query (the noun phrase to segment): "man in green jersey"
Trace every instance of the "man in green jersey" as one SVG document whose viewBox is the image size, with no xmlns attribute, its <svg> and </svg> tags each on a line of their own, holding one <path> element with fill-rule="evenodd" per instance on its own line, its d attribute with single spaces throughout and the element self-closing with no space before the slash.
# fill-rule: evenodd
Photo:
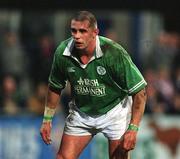
<svg viewBox="0 0 180 159">
<path fill-rule="evenodd" d="M 77 159 L 83 150 L 95 134 L 101 132 L 107 137 L 109 145 L 109 159 L 128 159 L 128 155 L 130 150 L 134 149 L 136 142 L 138 128 L 143 115 L 146 99 L 145 87 L 147 84 L 140 72 L 131 59 L 127 52 L 117 43 L 107 38 L 98 35 L 99 31 L 97 25 L 96 17 L 91 13 L 87 11 L 80 11 L 71 19 L 71 31 L 72 37 L 64 41 L 58 46 L 54 56 L 52 67 L 49 78 L 49 84 L 45 107 L 44 116 L 40 132 L 43 139 L 46 144 L 50 144 L 51 142 L 50 136 L 52 119 L 59 101 L 61 90 L 66 86 L 66 82 L 69 81 L 71 85 L 72 99 L 70 103 L 70 112 L 65 122 L 64 132 L 62 138 L 59 150 L 56 159 Z"/>
</svg>

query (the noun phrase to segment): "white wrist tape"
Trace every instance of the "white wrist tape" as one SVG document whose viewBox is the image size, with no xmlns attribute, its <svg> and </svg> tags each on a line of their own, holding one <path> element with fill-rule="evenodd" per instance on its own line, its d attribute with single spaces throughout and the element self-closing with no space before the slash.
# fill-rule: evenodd
<svg viewBox="0 0 180 159">
<path fill-rule="evenodd" d="M 57 109 L 50 108 L 47 106 L 45 106 L 44 114 L 43 121 L 44 122 L 50 121 L 51 122 L 56 110 Z"/>
</svg>

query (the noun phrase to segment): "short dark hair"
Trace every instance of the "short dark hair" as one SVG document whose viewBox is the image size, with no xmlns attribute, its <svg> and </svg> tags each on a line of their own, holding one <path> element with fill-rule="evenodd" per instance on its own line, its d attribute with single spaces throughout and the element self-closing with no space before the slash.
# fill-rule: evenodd
<svg viewBox="0 0 180 159">
<path fill-rule="evenodd" d="M 81 21 L 85 21 L 85 20 L 89 21 L 89 27 L 96 28 L 97 28 L 97 22 L 96 18 L 91 12 L 87 11 L 81 11 L 77 12 L 74 16 L 73 14 L 72 20 Z"/>
</svg>

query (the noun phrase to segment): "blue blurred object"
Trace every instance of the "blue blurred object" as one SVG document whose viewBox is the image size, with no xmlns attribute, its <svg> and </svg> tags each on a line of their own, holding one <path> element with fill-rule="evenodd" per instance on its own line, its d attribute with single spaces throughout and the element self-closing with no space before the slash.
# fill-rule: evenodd
<svg viewBox="0 0 180 159">
<path fill-rule="evenodd" d="M 0 159 L 25 159 L 23 158 L 30 159 L 54 159 L 59 147 L 59 144 L 61 139 L 64 123 L 64 119 L 60 116 L 55 116 L 53 121 L 52 138 L 52 143 L 51 145 L 47 145 L 43 142 L 39 133 L 40 128 L 42 120 L 42 118 L 40 117 L 28 116 L 10 117 L 4 116 L 6 117 L 0 117 Z M 91 150 L 92 144 L 90 143 L 81 155 L 80 159 L 82 159 L 86 158 L 91 159 Z"/>
</svg>

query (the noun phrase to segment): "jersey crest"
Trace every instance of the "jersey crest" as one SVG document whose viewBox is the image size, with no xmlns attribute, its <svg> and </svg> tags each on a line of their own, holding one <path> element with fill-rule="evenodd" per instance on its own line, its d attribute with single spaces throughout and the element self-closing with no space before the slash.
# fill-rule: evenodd
<svg viewBox="0 0 180 159">
<path fill-rule="evenodd" d="M 97 66 L 97 73 L 100 75 L 105 75 L 106 73 L 106 69 L 105 68 L 101 66 Z"/>
</svg>

